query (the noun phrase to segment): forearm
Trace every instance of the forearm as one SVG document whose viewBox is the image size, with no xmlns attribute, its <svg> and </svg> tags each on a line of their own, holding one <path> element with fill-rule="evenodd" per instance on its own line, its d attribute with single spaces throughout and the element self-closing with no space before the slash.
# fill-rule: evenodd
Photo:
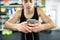
<svg viewBox="0 0 60 40">
<path fill-rule="evenodd" d="M 5 25 L 4 29 L 5 28 L 13 30 L 17 30 L 16 26 L 19 24 L 15 24 L 8 22 L 6 22 Z"/>
<path fill-rule="evenodd" d="M 54 28 L 54 24 L 52 23 L 45 23 L 47 24 L 42 24 L 40 28 L 40 31 L 47 30 Z"/>
</svg>

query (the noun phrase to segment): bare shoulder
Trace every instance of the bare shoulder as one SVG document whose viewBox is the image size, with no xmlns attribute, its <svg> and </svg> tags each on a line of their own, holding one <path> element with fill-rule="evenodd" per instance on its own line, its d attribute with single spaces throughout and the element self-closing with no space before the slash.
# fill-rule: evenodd
<svg viewBox="0 0 60 40">
<path fill-rule="evenodd" d="M 52 22 L 51 18 L 47 15 L 46 16 L 46 12 L 42 11 L 44 10 L 40 8 L 37 8 L 39 16 L 39 18 L 40 16 L 42 20 L 47 23 L 50 22 Z"/>
<path fill-rule="evenodd" d="M 38 7 L 37 6 L 37 11 L 39 16 L 43 13 L 44 14 L 45 13 L 42 8 Z"/>
<path fill-rule="evenodd" d="M 12 17 L 8 19 L 8 21 L 14 23 L 20 18 L 22 9 L 18 8 L 20 9 L 16 9 L 15 15 L 14 13 Z"/>
<path fill-rule="evenodd" d="M 21 15 L 22 9 L 20 8 L 16 8 L 16 11 L 14 16 L 20 17 Z"/>
<path fill-rule="evenodd" d="M 41 8 L 39 7 L 37 7 L 37 10 L 41 10 Z"/>
</svg>

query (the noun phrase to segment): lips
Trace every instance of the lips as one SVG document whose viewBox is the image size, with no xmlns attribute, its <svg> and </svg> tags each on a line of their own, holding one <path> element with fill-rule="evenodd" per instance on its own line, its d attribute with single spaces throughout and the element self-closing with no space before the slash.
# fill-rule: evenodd
<svg viewBox="0 0 60 40">
<path fill-rule="evenodd" d="M 32 7 L 28 6 L 27 9 L 30 9 Z"/>
</svg>

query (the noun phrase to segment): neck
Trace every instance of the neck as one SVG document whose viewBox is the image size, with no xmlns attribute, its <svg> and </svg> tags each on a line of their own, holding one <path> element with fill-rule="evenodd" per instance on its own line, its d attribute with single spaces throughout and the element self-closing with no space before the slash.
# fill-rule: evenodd
<svg viewBox="0 0 60 40">
<path fill-rule="evenodd" d="M 30 14 L 34 12 L 34 8 L 30 9 L 24 9 L 24 13 Z"/>
</svg>

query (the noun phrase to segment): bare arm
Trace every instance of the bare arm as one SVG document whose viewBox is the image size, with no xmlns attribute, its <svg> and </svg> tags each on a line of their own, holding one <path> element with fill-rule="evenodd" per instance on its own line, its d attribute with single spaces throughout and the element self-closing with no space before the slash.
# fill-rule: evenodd
<svg viewBox="0 0 60 40">
<path fill-rule="evenodd" d="M 20 24 L 16 24 L 17 20 L 20 18 L 21 14 L 21 9 L 19 10 L 17 10 L 15 14 L 10 18 L 7 20 L 5 24 L 5 28 L 10 28 L 8 29 L 16 30 L 16 27 L 15 26 Z"/>
<path fill-rule="evenodd" d="M 33 32 L 28 28 L 27 23 L 28 22 L 23 22 L 18 24 L 16 23 L 18 20 L 19 18 L 20 20 L 21 14 L 22 9 L 20 9 L 18 10 L 17 11 L 5 24 L 5 28 L 12 29 L 10 30 L 15 30 L 26 33 L 31 32 Z"/>
<path fill-rule="evenodd" d="M 45 23 L 46 24 L 41 24 L 42 27 L 40 29 L 42 30 L 40 31 L 50 29 L 54 27 L 54 23 L 53 22 L 49 17 L 50 16 L 47 16 L 41 8 L 37 8 L 38 14 L 40 18 L 41 16 L 41 18 Z"/>
</svg>

